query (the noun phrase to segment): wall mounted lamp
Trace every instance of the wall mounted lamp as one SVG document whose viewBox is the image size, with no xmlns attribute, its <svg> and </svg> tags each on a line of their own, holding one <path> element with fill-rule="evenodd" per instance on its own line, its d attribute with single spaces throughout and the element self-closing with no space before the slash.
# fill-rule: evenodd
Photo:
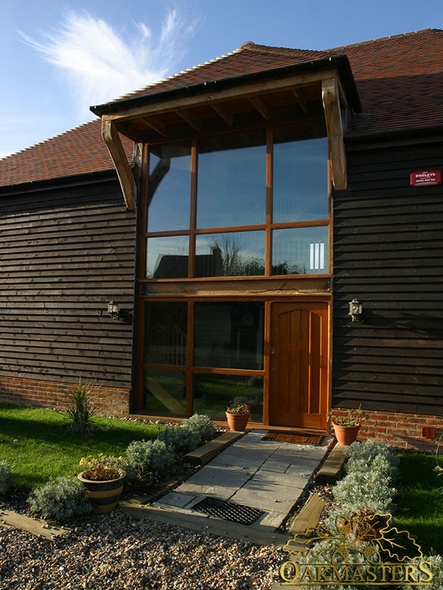
<svg viewBox="0 0 443 590">
<path fill-rule="evenodd" d="M 114 320 L 119 319 L 120 313 L 120 309 L 118 304 L 111 300 L 111 301 L 108 302 L 107 308 L 107 312 Z"/>
<path fill-rule="evenodd" d="M 362 318 L 363 306 L 355 297 L 349 304 L 349 310 L 348 315 L 350 315 L 352 319 L 353 322 L 357 322 L 362 321 Z"/>
</svg>

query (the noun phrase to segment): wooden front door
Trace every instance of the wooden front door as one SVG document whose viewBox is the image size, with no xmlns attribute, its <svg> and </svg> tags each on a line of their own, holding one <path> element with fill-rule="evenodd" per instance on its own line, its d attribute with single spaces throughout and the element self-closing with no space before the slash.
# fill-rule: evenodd
<svg viewBox="0 0 443 590">
<path fill-rule="evenodd" d="M 327 303 L 272 303 L 271 308 L 271 331 L 269 403 L 269 425 L 325 429 L 327 425 L 329 374 L 329 308 Z"/>
</svg>

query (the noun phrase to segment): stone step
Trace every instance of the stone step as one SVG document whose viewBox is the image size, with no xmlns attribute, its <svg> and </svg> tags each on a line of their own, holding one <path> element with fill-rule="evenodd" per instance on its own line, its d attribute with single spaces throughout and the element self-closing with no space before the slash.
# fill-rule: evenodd
<svg viewBox="0 0 443 590">
<path fill-rule="evenodd" d="M 315 482 L 319 484 L 335 483 L 339 479 L 342 477 L 344 464 L 346 460 L 344 454 L 346 447 L 347 446 L 337 443 L 333 448 L 315 476 Z"/>
<path fill-rule="evenodd" d="M 191 514 L 176 510 L 172 510 L 139 503 L 138 502 L 129 500 L 130 501 L 121 502 L 118 509 L 136 519 L 147 519 L 157 522 L 192 530 L 230 538 L 260 545 L 273 545 L 279 547 L 283 547 L 287 542 L 291 540 L 291 536 L 287 534 L 283 534 L 276 531 L 263 531 L 250 526 L 237 524 L 227 521 L 210 517 L 201 513 Z"/>
<path fill-rule="evenodd" d="M 192 465 L 199 466 L 203 466 L 208 463 L 222 451 L 230 445 L 242 437 L 245 433 L 241 432 L 227 431 L 195 450 L 185 455 L 184 460 Z"/>
<path fill-rule="evenodd" d="M 317 527 L 321 513 L 325 505 L 324 501 L 317 493 L 313 493 L 292 521 L 289 531 L 292 535 L 302 535 L 311 529 Z"/>
</svg>

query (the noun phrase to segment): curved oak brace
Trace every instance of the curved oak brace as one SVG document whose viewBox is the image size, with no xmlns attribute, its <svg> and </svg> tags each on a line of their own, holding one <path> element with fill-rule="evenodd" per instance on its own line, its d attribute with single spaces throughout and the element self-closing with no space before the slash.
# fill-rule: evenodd
<svg viewBox="0 0 443 590">
<path fill-rule="evenodd" d="M 347 168 L 346 155 L 343 134 L 343 126 L 341 113 L 338 83 L 336 78 L 322 79 L 322 98 L 327 130 L 330 157 L 331 161 L 332 179 L 335 190 L 345 190 L 347 187 Z"/>
<path fill-rule="evenodd" d="M 136 209 L 136 184 L 133 176 L 119 135 L 115 123 L 109 120 L 102 119 L 102 135 L 115 166 L 124 197 L 125 203 L 128 209 Z"/>
</svg>

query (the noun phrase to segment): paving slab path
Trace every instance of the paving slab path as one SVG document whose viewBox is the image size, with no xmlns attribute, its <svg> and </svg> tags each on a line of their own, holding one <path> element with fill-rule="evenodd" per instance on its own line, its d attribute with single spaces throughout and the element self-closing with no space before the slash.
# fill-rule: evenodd
<svg viewBox="0 0 443 590">
<path fill-rule="evenodd" d="M 197 512 L 194 507 L 206 498 L 216 498 L 237 505 L 260 510 L 263 514 L 248 526 L 251 532 L 274 533 L 281 526 L 312 480 L 312 476 L 322 462 L 328 450 L 329 438 L 325 436 L 321 445 L 302 444 L 265 439 L 266 431 L 252 430 L 230 445 L 182 484 L 152 504 L 153 508 L 171 513 L 179 513 L 183 516 L 201 518 L 201 513 Z M 218 517 L 203 515 L 210 521 Z"/>
</svg>

